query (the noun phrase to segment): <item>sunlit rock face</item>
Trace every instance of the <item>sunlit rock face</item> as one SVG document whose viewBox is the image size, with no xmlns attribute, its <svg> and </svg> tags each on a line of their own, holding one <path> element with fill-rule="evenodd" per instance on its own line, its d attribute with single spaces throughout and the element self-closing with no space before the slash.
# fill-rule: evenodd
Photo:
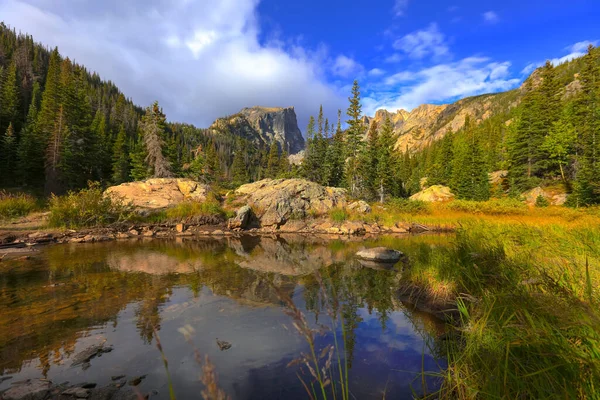
<svg viewBox="0 0 600 400">
<path fill-rule="evenodd" d="M 258 145 L 262 145 L 269 146 L 273 143 L 277 143 L 280 149 L 286 151 L 290 154 L 295 154 L 303 150 L 305 146 L 305 141 L 298 126 L 296 114 L 293 107 L 256 107 L 243 108 L 239 113 L 229 116 L 217 119 L 209 128 L 209 132 L 215 135 L 226 134 L 238 136 L 246 139 Z"/>
<path fill-rule="evenodd" d="M 104 193 L 119 198 L 137 208 L 154 209 L 159 209 L 168 207 L 182 202 L 186 200 L 204 201 L 209 191 L 209 187 L 189 179 L 177 178 L 155 178 L 144 181 L 123 183 L 117 186 L 109 187 Z"/>
</svg>

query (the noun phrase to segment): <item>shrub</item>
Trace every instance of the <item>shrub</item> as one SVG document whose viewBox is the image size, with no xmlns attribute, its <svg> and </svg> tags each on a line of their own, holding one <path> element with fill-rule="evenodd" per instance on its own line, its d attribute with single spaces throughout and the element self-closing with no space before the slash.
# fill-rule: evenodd
<svg viewBox="0 0 600 400">
<path fill-rule="evenodd" d="M 391 210 L 392 211 L 400 213 L 417 214 L 427 214 L 431 212 L 431 208 L 429 203 L 419 200 L 412 200 L 400 198 L 391 198 L 387 203 Z"/>
<path fill-rule="evenodd" d="M 220 203 L 215 197 L 211 195 L 204 202 L 190 201 L 183 202 L 173 207 L 169 208 L 165 211 L 166 217 L 169 220 L 188 220 L 195 217 L 208 216 L 212 216 L 227 217 L 229 214 L 224 211 Z"/>
<path fill-rule="evenodd" d="M 330 219 L 335 222 L 343 222 L 348 219 L 349 215 L 347 211 L 345 209 L 341 208 L 334 208 L 329 211 L 329 213 Z"/>
<path fill-rule="evenodd" d="M 88 188 L 77 192 L 70 192 L 66 195 L 62 196 L 52 196 L 50 200 L 50 210 L 49 225 L 55 227 L 88 227 L 102 225 L 130 219 L 133 210 L 120 199 L 113 196 L 105 196 L 98 183 L 90 183 Z"/>
<path fill-rule="evenodd" d="M 0 220 L 14 218 L 24 216 L 35 210 L 37 207 L 36 199 L 31 196 L 22 193 L 12 194 L 4 191 L 0 191 Z"/>
<path fill-rule="evenodd" d="M 538 207 L 547 207 L 551 204 L 550 203 L 547 198 L 541 195 L 539 195 L 536 199 L 535 206 Z"/>
</svg>

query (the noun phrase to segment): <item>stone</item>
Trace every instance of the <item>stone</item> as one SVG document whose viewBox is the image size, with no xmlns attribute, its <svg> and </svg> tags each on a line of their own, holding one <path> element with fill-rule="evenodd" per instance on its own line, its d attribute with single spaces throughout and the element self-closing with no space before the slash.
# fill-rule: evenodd
<svg viewBox="0 0 600 400">
<path fill-rule="evenodd" d="M 538 196 L 546 198 L 551 205 L 564 205 L 567 198 L 567 194 L 564 190 L 560 190 L 556 188 L 549 188 L 543 189 L 538 186 L 524 193 L 523 197 L 527 205 L 534 206 L 536 203 Z"/>
<path fill-rule="evenodd" d="M 498 185 L 502 183 L 506 178 L 508 175 L 508 171 L 506 170 L 497 170 L 499 171 L 495 171 L 488 174 L 490 184 L 494 185 Z"/>
<path fill-rule="evenodd" d="M 402 252 L 384 247 L 376 247 L 362 250 L 357 252 L 356 255 L 358 258 L 363 260 L 390 263 L 398 262 L 404 255 Z"/>
<path fill-rule="evenodd" d="M 429 202 L 446 202 L 454 199 L 454 195 L 448 187 L 440 185 L 433 185 L 421 191 L 416 193 L 410 197 L 410 200 L 415 200 Z"/>
<path fill-rule="evenodd" d="M 363 234 L 367 231 L 366 230 L 363 223 L 354 221 L 346 221 L 341 225 L 339 229 L 341 233 L 351 235 L 358 235 Z"/>
<path fill-rule="evenodd" d="M 136 208 L 145 209 L 163 209 L 180 203 L 187 200 L 198 201 L 205 201 L 210 189 L 208 186 L 189 179 L 177 178 L 154 178 L 143 181 L 124 183 L 120 185 L 109 187 L 105 192 L 106 195 L 112 196 L 120 199 Z"/>
<path fill-rule="evenodd" d="M 209 233 L 212 235 L 219 236 L 224 235 L 224 231 L 220 230 L 215 230 Z"/>
<path fill-rule="evenodd" d="M 50 381 L 43 379 L 30 379 L 20 382 L 16 382 L 7 390 L 2 394 L 1 398 L 4 400 L 44 400 L 52 388 Z"/>
<path fill-rule="evenodd" d="M 177 233 L 181 233 L 185 231 L 185 225 L 181 223 L 180 223 L 176 225 L 175 229 Z"/>
<path fill-rule="evenodd" d="M 338 188 L 325 187 L 316 183 L 301 179 L 266 179 L 252 183 L 243 185 L 236 190 L 236 194 L 250 206 L 258 218 L 262 227 L 278 227 L 290 220 L 303 219 L 310 215 L 324 214 L 334 207 L 346 207 L 346 190 Z"/>
<path fill-rule="evenodd" d="M 360 200 L 350 204 L 347 206 L 347 210 L 357 212 L 361 214 L 366 214 L 371 212 L 371 206 L 366 202 L 362 200 Z"/>
<path fill-rule="evenodd" d="M 62 395 L 68 396 L 72 396 L 76 398 L 88 398 L 90 394 L 90 390 L 80 387 L 73 387 L 75 388 L 70 388 L 62 392 Z"/>
<path fill-rule="evenodd" d="M 128 234 L 124 232 L 118 232 L 116 235 L 116 239 L 128 239 L 130 237 L 129 234 Z"/>
<path fill-rule="evenodd" d="M 307 225 L 304 221 L 300 220 L 290 220 L 283 225 L 279 227 L 279 230 L 283 232 L 291 232 L 291 233 L 304 231 L 307 229 Z"/>
<path fill-rule="evenodd" d="M 142 231 L 142 235 L 145 237 L 153 237 L 155 234 L 156 233 L 152 230 L 147 230 L 143 232 Z"/>
<path fill-rule="evenodd" d="M 245 229 L 248 225 L 249 222 L 252 215 L 252 210 L 250 206 L 246 205 L 237 210 L 236 216 L 228 220 L 228 228 L 234 230 Z"/>
<path fill-rule="evenodd" d="M 134 236 L 138 236 L 139 235 L 139 231 L 134 229 L 132 229 L 129 231 L 129 235 L 130 234 Z"/>
</svg>

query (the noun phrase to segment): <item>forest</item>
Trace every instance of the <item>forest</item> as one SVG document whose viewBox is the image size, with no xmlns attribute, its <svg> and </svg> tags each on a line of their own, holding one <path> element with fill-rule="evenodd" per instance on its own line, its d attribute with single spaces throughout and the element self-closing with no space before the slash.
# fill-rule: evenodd
<svg viewBox="0 0 600 400">
<path fill-rule="evenodd" d="M 506 103 L 504 110 L 483 121 L 475 121 L 467 116 L 463 128 L 455 132 L 448 131 L 441 140 L 418 152 L 395 148 L 394 128 L 389 120 L 369 125 L 364 122 L 358 81 L 354 82 L 345 119 L 339 109 L 336 122 L 324 119 L 322 106 L 316 118 L 311 117 L 306 132 L 307 144 L 302 165 L 290 165 L 287 154 L 275 143 L 268 147 L 257 145 L 229 130 L 214 132 L 187 124 L 169 122 L 157 102 L 144 109 L 134 105 L 111 81 L 104 81 L 96 74 L 60 55 L 57 48 L 50 50 L 35 42 L 31 36 L 20 34 L 2 24 L 0 28 L 0 188 L 20 187 L 35 193 L 58 194 L 86 187 L 91 180 L 105 186 L 152 177 L 184 176 L 227 188 L 266 178 L 302 177 L 324 185 L 346 187 L 353 197 L 381 201 L 394 197 L 407 197 L 421 189 L 422 182 L 449 186 L 458 199 L 479 200 L 507 196 L 515 197 L 536 186 L 561 186 L 567 192 L 569 205 L 580 206 L 600 203 L 600 93 L 600 50 L 591 46 L 584 57 L 556 66 L 548 62 L 529 77 L 521 88 L 495 96 L 492 101 Z M 507 178 L 501 187 L 491 187 L 487 173 L 506 169 Z M 565 87 L 574 80 L 579 83 L 577 89 L 566 94 Z"/>
</svg>

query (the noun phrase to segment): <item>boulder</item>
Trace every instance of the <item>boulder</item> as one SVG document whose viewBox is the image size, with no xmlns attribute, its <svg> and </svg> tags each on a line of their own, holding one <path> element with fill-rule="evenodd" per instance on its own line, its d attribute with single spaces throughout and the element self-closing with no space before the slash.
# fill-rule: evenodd
<svg viewBox="0 0 600 400">
<path fill-rule="evenodd" d="M 228 224 L 228 229 L 245 229 L 248 225 L 249 222 L 252 215 L 252 210 L 250 206 L 246 205 L 238 209 L 235 217 L 229 219 Z"/>
<path fill-rule="evenodd" d="M 1 398 L 5 400 L 41 400 L 45 399 L 52 387 L 50 381 L 43 379 L 30 379 L 20 382 L 16 382 L 6 391 L 2 394 Z"/>
<path fill-rule="evenodd" d="M 148 209 L 160 209 L 172 206 L 187 200 L 204 201 L 209 193 L 209 187 L 189 179 L 171 178 L 155 178 L 144 181 L 124 183 L 117 186 L 109 187 L 105 192 L 105 194 L 121 198 L 126 202 L 137 208 Z"/>
<path fill-rule="evenodd" d="M 535 205 L 538 197 L 541 196 L 547 199 L 551 205 L 563 205 L 566 201 L 567 195 L 564 191 L 553 189 L 543 189 L 538 186 L 524 193 L 523 196 L 525 200 L 525 203 L 531 206 Z"/>
<path fill-rule="evenodd" d="M 357 252 L 356 255 L 358 258 L 363 260 L 387 263 L 394 263 L 399 261 L 404 255 L 402 252 L 384 247 L 376 247 L 362 250 Z"/>
<path fill-rule="evenodd" d="M 366 214 L 371 212 L 371 208 L 369 204 L 366 202 L 362 200 L 351 203 L 346 208 L 350 211 L 355 211 L 362 214 Z"/>
<path fill-rule="evenodd" d="M 266 179 L 252 183 L 243 185 L 236 190 L 236 194 L 241 197 L 247 204 L 251 206 L 263 227 L 278 227 L 293 219 L 303 219 L 310 213 L 323 214 L 335 207 L 346 207 L 346 190 L 338 188 L 325 187 L 316 183 L 301 179 Z"/>
<path fill-rule="evenodd" d="M 416 200 L 428 202 L 444 202 L 452 200 L 455 197 L 448 187 L 440 185 L 433 185 L 421 191 L 416 193 L 409 198 L 412 200 Z"/>
</svg>

